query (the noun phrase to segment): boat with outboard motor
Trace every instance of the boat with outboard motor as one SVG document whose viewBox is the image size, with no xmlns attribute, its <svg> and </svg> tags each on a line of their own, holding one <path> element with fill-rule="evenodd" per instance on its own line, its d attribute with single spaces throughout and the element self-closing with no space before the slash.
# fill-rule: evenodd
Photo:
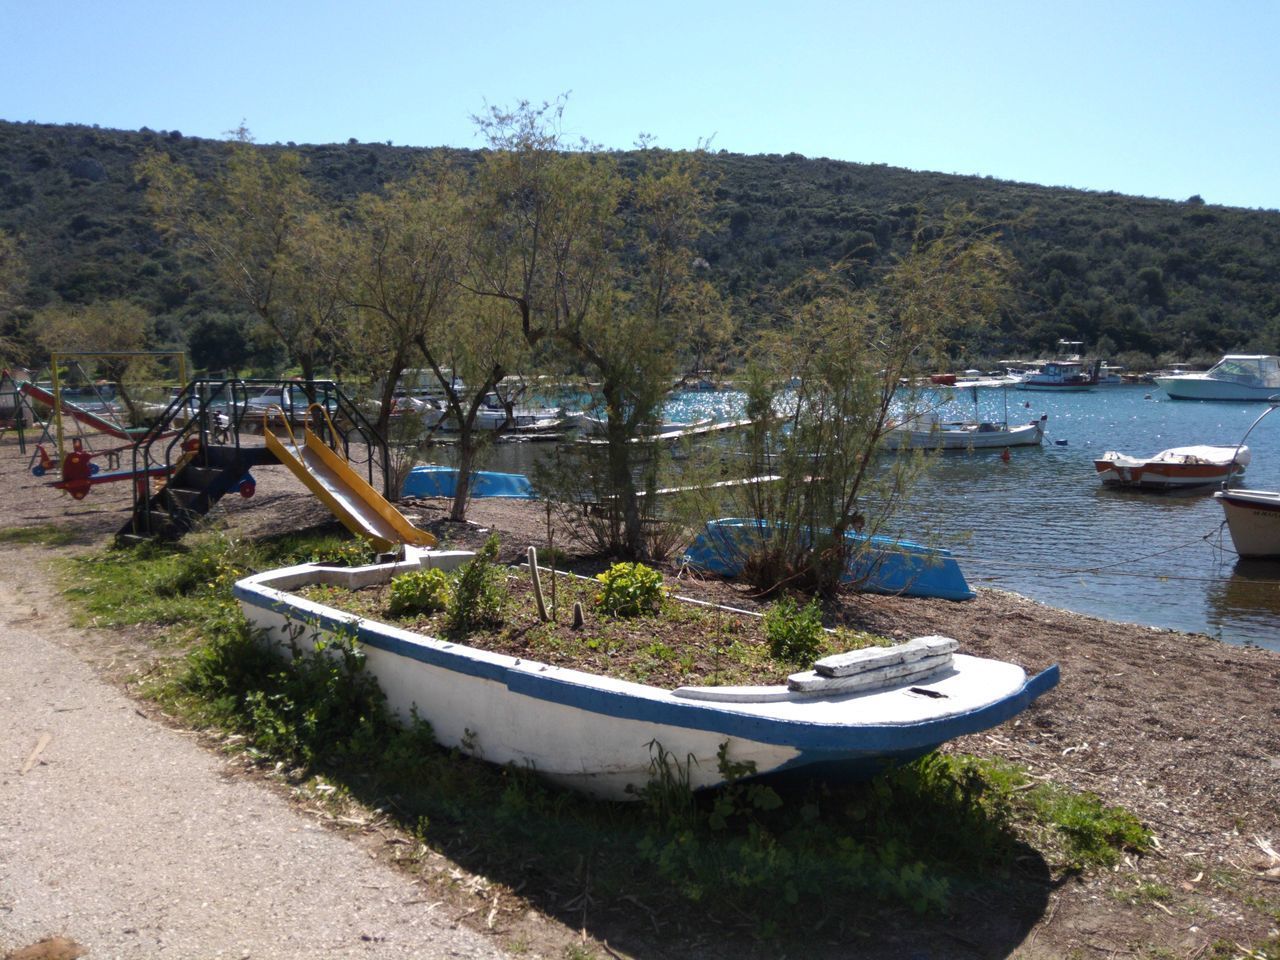
<svg viewBox="0 0 1280 960">
<path fill-rule="evenodd" d="M 1153 491 L 1184 490 L 1223 484 L 1243 475 L 1251 457 L 1248 446 L 1195 445 L 1167 449 L 1147 458 L 1132 457 L 1115 451 L 1108 451 L 1094 463 L 1099 479 L 1106 486 Z"/>
</svg>

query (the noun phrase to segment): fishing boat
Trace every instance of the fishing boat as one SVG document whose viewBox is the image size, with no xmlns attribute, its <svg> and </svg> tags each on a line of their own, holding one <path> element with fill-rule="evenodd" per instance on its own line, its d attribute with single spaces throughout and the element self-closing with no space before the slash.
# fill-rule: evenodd
<svg viewBox="0 0 1280 960">
<path fill-rule="evenodd" d="M 353 588 L 386 582 L 393 575 L 427 567 L 453 568 L 466 561 L 468 553 L 408 550 L 404 562 L 343 569 L 309 564 L 265 572 L 238 581 L 234 592 L 250 624 L 284 654 L 343 635 L 359 642 L 367 672 L 379 682 L 391 710 L 405 722 L 426 721 L 440 744 L 496 763 L 530 770 L 564 786 L 610 800 L 635 800 L 667 757 L 680 768 L 669 771 L 696 789 L 718 786 L 724 778 L 720 756 L 751 765 L 758 777 L 797 779 L 810 776 L 845 779 L 864 778 L 928 753 L 950 739 L 990 728 L 1020 713 L 1059 681 L 1056 664 L 1030 677 L 1016 664 L 958 653 L 954 639 L 926 636 L 895 647 L 847 653 L 821 661 L 782 684 L 744 687 L 694 686 L 665 689 L 482 650 L 370 620 L 296 595 L 307 584 L 327 584 Z"/>
<path fill-rule="evenodd" d="M 844 534 L 851 547 L 849 564 L 842 579 L 864 591 L 887 594 L 969 601 L 976 596 L 950 552 L 941 548 L 931 548 L 912 541 L 881 536 L 870 536 L 850 531 Z M 709 521 L 686 550 L 682 558 L 685 563 L 725 577 L 736 577 L 741 573 L 746 559 L 754 547 L 773 536 L 773 527 L 765 520 L 726 518 Z"/>
<path fill-rule="evenodd" d="M 1009 424 L 1007 388 L 1020 382 L 1008 376 L 986 377 L 980 376 L 957 380 L 952 383 L 934 383 L 943 390 L 968 388 L 974 405 L 973 418 L 944 420 L 937 410 L 930 410 L 890 424 L 890 428 L 881 438 L 886 449 L 964 450 L 1003 449 L 1011 447 L 1041 445 L 1044 436 L 1047 414 L 1026 424 L 1014 425 Z M 1000 388 L 1004 390 L 1004 420 L 984 420 L 979 417 L 979 390 L 984 388 Z M 966 375 L 978 371 L 966 371 Z"/>
<path fill-rule="evenodd" d="M 499 431 L 508 429 L 523 432 L 548 432 L 561 429 L 566 425 L 557 408 L 540 408 L 513 406 L 509 412 L 497 393 L 488 393 L 482 399 L 474 420 L 474 429 Z M 457 426 L 450 413 L 442 422 L 442 429 L 449 431 L 456 430 Z"/>
<path fill-rule="evenodd" d="M 1127 371 L 1124 366 L 1111 364 L 1103 360 L 1097 368 L 1096 379 L 1098 386 L 1118 386 L 1126 382 Z"/>
<path fill-rule="evenodd" d="M 1091 390 L 1097 383 L 1098 364 L 1088 368 L 1082 360 L 1054 360 L 1045 362 L 1035 371 L 1028 374 L 1015 385 L 1021 390 L 1072 391 Z"/>
<path fill-rule="evenodd" d="M 1173 399 L 1240 401 L 1264 401 L 1280 393 L 1280 358 L 1272 355 L 1226 355 L 1208 371 L 1201 373 L 1187 373 L 1155 377 L 1155 382 Z"/>
<path fill-rule="evenodd" d="M 1111 450 L 1093 462 L 1099 478 L 1105 486 L 1154 491 L 1181 490 L 1223 484 L 1242 475 L 1250 461 L 1250 450 L 1245 446 L 1194 445 L 1167 449 L 1147 458 L 1136 458 Z"/>
<path fill-rule="evenodd" d="M 1222 505 L 1230 536 L 1237 553 L 1243 558 L 1280 560 L 1280 492 L 1248 489 L 1216 491 L 1213 496 Z"/>
<path fill-rule="evenodd" d="M 1043 439 L 1047 415 L 1023 425 L 1010 425 L 1006 422 L 965 420 L 955 421 L 943 421 L 936 412 L 931 412 L 895 425 L 883 436 L 883 444 L 889 449 L 967 450 L 986 449 L 1001 449 L 1017 446 L 1041 445 Z"/>
</svg>

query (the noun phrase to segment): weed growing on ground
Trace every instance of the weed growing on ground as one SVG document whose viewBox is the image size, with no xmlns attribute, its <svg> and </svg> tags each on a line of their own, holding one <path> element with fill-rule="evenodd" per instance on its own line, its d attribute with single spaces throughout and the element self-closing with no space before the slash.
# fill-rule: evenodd
<svg viewBox="0 0 1280 960">
<path fill-rule="evenodd" d="M 785 597 L 770 606 L 764 616 L 765 630 L 773 659 L 795 664 L 809 665 L 820 656 L 826 637 L 822 624 L 821 608 L 815 601 L 809 601 L 802 608 L 792 597 Z"/>
<path fill-rule="evenodd" d="M 500 543 L 496 536 L 491 536 L 473 558 L 458 571 L 454 578 L 451 602 L 447 610 L 448 629 L 464 635 L 476 626 L 501 623 L 505 594 L 502 588 L 503 571 L 495 564 Z"/>
<path fill-rule="evenodd" d="M 49 524 L 31 526 L 11 527 L 0 529 L 0 543 L 25 544 L 36 544 L 54 546 L 62 546 L 74 542 L 75 536 L 73 530 Z"/>
<path fill-rule="evenodd" d="M 597 575 L 596 579 L 601 583 L 602 587 L 596 598 L 597 606 L 606 614 L 619 617 L 633 617 L 658 613 L 661 609 L 666 594 L 661 573 L 641 563 L 614 563 L 608 570 Z"/>
</svg>

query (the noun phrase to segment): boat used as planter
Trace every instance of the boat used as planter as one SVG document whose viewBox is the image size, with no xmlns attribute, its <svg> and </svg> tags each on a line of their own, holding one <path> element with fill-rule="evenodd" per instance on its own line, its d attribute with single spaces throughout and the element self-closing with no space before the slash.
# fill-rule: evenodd
<svg viewBox="0 0 1280 960">
<path fill-rule="evenodd" d="M 889 594 L 968 601 L 976 596 L 950 552 L 941 548 L 931 548 L 912 541 L 881 536 L 869 536 L 850 531 L 844 535 L 856 547 L 843 580 L 865 591 Z M 684 553 L 684 562 L 726 577 L 738 577 L 753 546 L 772 536 L 772 527 L 767 521 L 736 518 L 711 520 Z"/>
<path fill-rule="evenodd" d="M 1103 485 L 1130 489 L 1157 491 L 1183 490 L 1222 484 L 1243 475 L 1251 457 L 1248 446 L 1194 445 L 1167 449 L 1147 458 L 1132 457 L 1115 451 L 1108 451 L 1093 463 Z"/>
<path fill-rule="evenodd" d="M 1018 665 L 954 653 L 955 640 L 925 637 L 897 647 L 855 652 L 828 658 L 784 684 L 754 687 L 686 687 L 668 690 L 481 650 L 375 622 L 298 596 L 292 592 L 312 583 L 361 587 L 422 566 L 455 567 L 469 554 L 410 550 L 407 561 L 359 568 L 336 568 L 309 564 L 260 573 L 237 582 L 235 593 L 249 621 L 284 651 L 340 634 L 355 635 L 391 709 L 406 722 L 414 715 L 430 723 L 439 742 L 492 762 L 528 768 L 567 787 L 612 800 L 632 799 L 654 776 L 654 764 L 669 758 L 692 789 L 711 787 L 724 782 L 717 757 L 722 748 L 732 762 L 753 764 L 758 777 L 863 778 L 928 753 L 947 740 L 989 728 L 1021 712 L 1059 681 L 1056 664 L 1029 678 Z"/>
</svg>

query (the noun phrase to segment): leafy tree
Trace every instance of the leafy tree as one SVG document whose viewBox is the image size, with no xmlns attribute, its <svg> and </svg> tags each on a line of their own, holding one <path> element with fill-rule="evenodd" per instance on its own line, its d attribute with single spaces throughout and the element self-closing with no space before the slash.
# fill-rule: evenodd
<svg viewBox="0 0 1280 960">
<path fill-rule="evenodd" d="M 13 312 L 18 304 L 20 291 L 25 281 L 26 269 L 15 239 L 0 229 L 0 364 L 22 359 L 20 345 L 12 335 L 15 318 Z"/>
<path fill-rule="evenodd" d="M 672 380 L 686 330 L 682 329 L 680 307 L 688 301 L 694 242 L 705 226 L 706 199 L 700 188 L 697 157 L 686 155 L 654 155 L 627 195 L 628 216 L 618 229 L 632 256 L 621 258 L 615 269 L 612 288 L 603 290 L 590 309 L 575 317 L 568 317 L 555 332 L 570 353 L 587 365 L 591 379 L 597 382 L 608 420 L 605 473 L 613 522 L 608 546 L 625 556 L 638 557 L 647 554 L 636 454 L 647 463 L 648 472 L 642 476 L 651 493 L 656 486 L 656 469 L 662 459 L 640 442 L 660 418 L 667 389 Z"/>
<path fill-rule="evenodd" d="M 146 418 L 136 406 L 132 390 L 154 375 L 154 364 L 151 358 L 128 355 L 147 349 L 150 315 L 137 304 L 124 300 L 94 302 L 85 306 L 57 304 L 37 311 L 35 322 L 40 346 L 50 353 L 95 353 L 103 355 L 88 363 L 95 376 L 114 382 L 133 422 L 145 422 Z"/>
<path fill-rule="evenodd" d="M 473 118 L 490 149 L 477 173 L 472 209 L 476 227 L 467 246 L 462 283 L 476 294 L 502 301 L 517 312 L 522 333 L 531 346 L 582 319 L 600 288 L 606 285 L 613 264 L 615 220 L 623 186 L 615 161 L 603 153 L 566 152 L 559 129 L 565 103 L 563 99 L 536 107 L 523 100 L 511 111 L 492 106 L 487 114 Z"/>
<path fill-rule="evenodd" d="M 564 151 L 559 131 L 564 99 L 537 108 L 524 101 L 510 112 L 495 108 L 477 121 L 491 148 L 478 177 L 480 203 L 476 238 L 469 251 L 466 285 L 478 294 L 509 304 L 531 349 L 544 340 L 595 383 L 607 416 L 606 461 L 595 470 L 606 490 L 608 549 L 633 558 L 646 554 L 636 460 L 648 459 L 647 485 L 653 487 L 653 460 L 637 442 L 656 421 L 677 360 L 681 330 L 676 319 L 695 257 L 691 245 L 704 228 L 707 206 L 697 158 L 644 150 L 639 175 L 627 182 L 607 154 Z"/>
<path fill-rule="evenodd" d="M 429 334 L 420 335 L 417 340 L 421 353 L 442 388 L 448 415 L 457 431 L 456 455 L 457 482 L 449 519 L 463 521 L 471 492 L 471 481 L 486 445 L 495 432 L 476 427 L 478 413 L 483 403 L 515 365 L 528 356 L 516 316 L 503 303 L 465 292 L 445 321 Z"/>
<path fill-rule="evenodd" d="M 450 519 L 463 521 L 470 495 L 472 472 L 487 434 L 474 426 L 482 403 L 521 354 L 522 335 L 510 311 L 498 300 L 480 297 L 458 282 L 468 244 L 475 240 L 471 219 L 464 214 L 468 199 L 462 178 L 445 164 L 435 164 L 406 180 L 388 186 L 382 195 L 366 195 L 358 201 L 347 243 L 350 260 L 348 300 L 360 311 L 359 349 L 377 369 L 374 379 L 381 383 L 379 430 L 386 432 L 397 382 L 410 363 L 418 358 L 432 371 L 459 436 L 456 448 L 458 476 Z"/>
<path fill-rule="evenodd" d="M 914 249 L 868 289 L 854 289 L 837 273 L 820 274 L 794 290 L 795 304 L 789 311 L 787 333 L 771 343 L 763 362 L 775 361 L 773 380 L 757 376 L 749 391 L 749 406 L 757 424 L 747 437 L 745 451 L 754 476 L 777 475 L 779 482 L 750 485 L 745 493 L 744 514 L 760 522 L 760 535 L 749 537 L 741 549 L 747 575 L 762 593 L 795 586 L 830 596 L 864 543 L 845 537 L 851 531 L 871 535 L 890 531 L 895 510 L 909 495 L 923 459 L 918 455 L 876 459 L 895 411 L 915 400 L 901 384 L 934 365 L 951 333 L 997 313 L 1007 292 L 1005 281 L 1009 263 L 996 238 L 967 217 L 951 216 L 941 226 L 921 231 Z M 796 384 L 784 416 L 768 417 L 778 382 L 789 375 Z"/>
<path fill-rule="evenodd" d="M 358 322 L 352 328 L 355 337 L 347 355 L 380 386 L 378 430 L 385 437 L 399 380 L 419 349 L 419 340 L 434 336 L 454 307 L 459 292 L 454 277 L 457 225 L 460 214 L 459 185 L 455 176 L 442 169 L 434 176 L 422 170 L 406 181 L 389 185 L 381 194 L 365 194 L 357 200 L 349 229 L 345 232 L 343 255 L 347 264 L 342 297 L 358 311 Z"/>
<path fill-rule="evenodd" d="M 233 374 L 251 363 L 256 353 L 252 335 L 250 318 L 242 314 L 229 314 L 218 312 L 203 315 L 190 324 L 187 335 L 188 350 L 195 368 L 202 370 L 222 370 Z"/>
<path fill-rule="evenodd" d="M 220 284 L 263 320 L 301 368 L 304 379 L 313 379 L 318 365 L 330 353 L 341 318 L 340 303 L 332 277 L 332 249 L 328 241 L 335 232 L 330 214 L 316 199 L 304 175 L 302 158 L 294 152 L 270 153 L 253 147 L 242 130 L 240 140 L 230 145 L 224 167 L 203 179 L 165 153 L 151 152 L 137 166 L 137 176 L 146 186 L 146 198 L 162 232 L 181 247 L 207 260 Z"/>
<path fill-rule="evenodd" d="M 683 353 L 687 360 L 687 374 L 697 375 L 722 363 L 731 344 L 735 327 L 728 307 L 713 284 L 707 278 L 698 278 L 687 285 L 677 308 L 682 329 L 684 345 Z"/>
</svg>

